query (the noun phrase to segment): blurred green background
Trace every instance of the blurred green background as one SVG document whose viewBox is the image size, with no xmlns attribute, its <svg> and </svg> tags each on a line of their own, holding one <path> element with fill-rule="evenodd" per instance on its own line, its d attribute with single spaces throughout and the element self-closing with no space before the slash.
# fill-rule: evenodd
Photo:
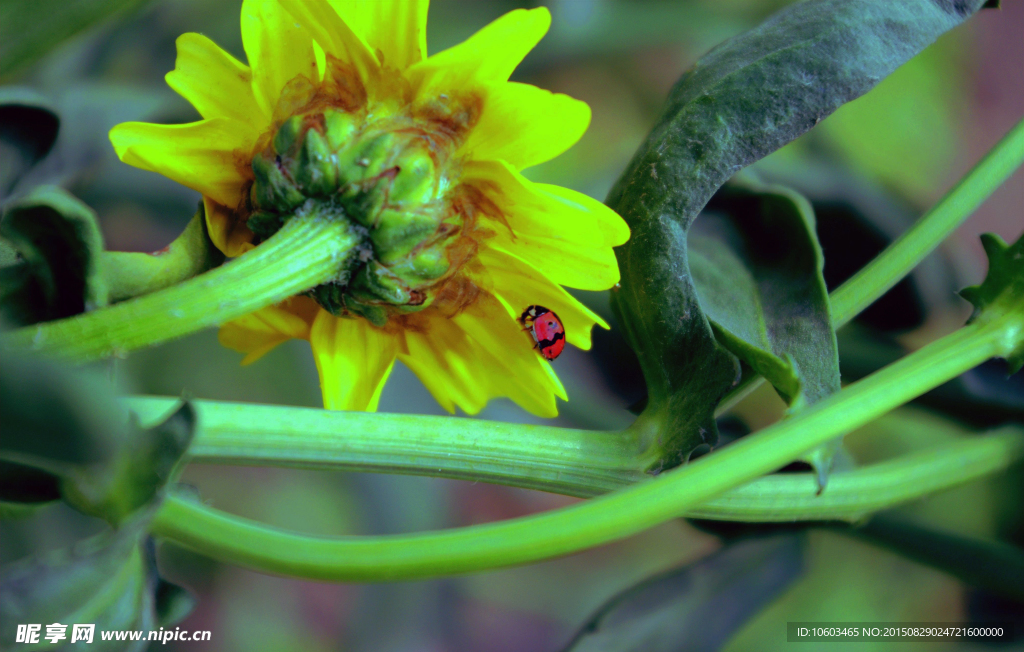
<svg viewBox="0 0 1024 652">
<path fill-rule="evenodd" d="M 220 650 L 504 651 L 561 649 L 590 614 L 611 596 L 655 573 L 697 562 L 733 540 L 729 532 L 679 521 L 606 547 L 532 566 L 436 581 L 371 585 L 324 584 L 266 576 L 219 564 L 166 544 L 158 551 L 163 573 L 197 593 L 199 604 L 181 628 L 212 630 L 211 643 L 169 643 L 165 649 Z M 830 285 L 840 282 L 929 206 L 1024 114 L 1024 3 L 1009 0 L 1001 10 L 985 11 L 925 51 L 865 97 L 844 107 L 803 138 L 757 165 L 763 175 L 795 185 L 815 203 Z M 176 36 L 201 31 L 243 61 L 236 0 L 161 0 L 131 3 L 97 21 L 110 3 L 97 0 L 20 2 L 0 1 L 2 83 L 30 86 L 51 101 L 63 119 L 58 145 L 32 176 L 38 181 L 55 179 L 97 210 L 109 249 L 154 251 L 178 234 L 194 212 L 198 194 L 157 175 L 118 163 L 105 135 L 112 125 L 129 120 L 175 123 L 197 120 L 197 113 L 162 82 L 174 65 Z M 696 0 L 678 1 L 552 0 L 553 29 L 513 77 L 590 103 L 594 121 L 582 141 L 565 155 L 529 171 L 528 176 L 603 197 L 653 123 L 670 86 L 689 65 L 715 44 L 760 22 L 786 0 Z M 784 648 L 786 621 L 965 621 L 1002 614 L 1024 621 L 1024 607 L 963 585 L 948 575 L 827 528 L 795 536 L 798 562 L 773 556 L 781 575 L 766 585 L 747 573 L 709 569 L 688 585 L 676 617 L 694 632 L 715 630 L 705 649 L 758 650 Z M 317 534 L 371 534 L 442 528 L 507 518 L 566 505 L 570 498 L 487 485 L 425 478 L 194 465 L 182 477 L 216 507 L 280 526 Z M 1024 224 L 1024 176 L 1018 171 L 915 276 L 839 336 L 845 382 L 961 324 L 969 311 L 953 292 L 980 279 L 985 265 L 976 234 L 989 230 L 1014 240 Z M 126 392 L 319 407 L 316 370 L 306 342 L 288 342 L 251 367 L 239 367 L 241 355 L 220 346 L 213 330 L 115 361 L 109 369 Z M 1024 393 L 1020 377 L 1004 383 L 997 364 L 952 384 L 847 439 L 853 455 L 863 462 L 934 444 L 1009 419 L 1024 420 Z M 557 424 L 598 429 L 620 429 L 633 419 L 627 407 L 643 397 L 643 382 L 623 340 L 613 332 L 597 335 L 593 352 L 569 350 L 554 364 L 570 395 Z M 1024 482 L 1019 471 L 909 505 L 902 513 L 953 532 L 1024 541 Z M 2 562 L 72 541 L 100 526 L 61 506 L 0 531 Z M 431 53 L 457 43 L 494 18 L 524 3 L 470 0 L 433 0 L 427 37 Z M 443 414 L 417 379 L 399 363 L 383 393 L 381 411 Z M 723 433 L 741 434 L 778 418 L 784 406 L 764 387 L 723 421 Z M 479 417 L 520 423 L 537 421 L 509 401 L 494 401 Z M 608 316 L 605 296 L 581 292 L 583 299 Z M 862 650 L 898 648 L 861 643 Z"/>
</svg>

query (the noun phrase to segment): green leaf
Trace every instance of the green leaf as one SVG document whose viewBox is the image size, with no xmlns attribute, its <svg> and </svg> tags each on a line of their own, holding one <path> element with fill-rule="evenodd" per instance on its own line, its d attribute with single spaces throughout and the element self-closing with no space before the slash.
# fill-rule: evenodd
<svg viewBox="0 0 1024 652">
<path fill-rule="evenodd" d="M 21 645 L 19 649 L 50 649 L 55 647 L 44 639 L 47 624 L 58 623 L 67 626 L 61 648 L 71 643 L 74 624 L 95 624 L 95 630 L 89 650 L 146 650 L 149 642 L 102 641 L 99 631 L 122 630 L 152 630 L 177 622 L 166 617 L 182 618 L 191 603 L 185 591 L 160 579 L 157 574 L 151 542 L 147 540 L 145 532 L 151 513 L 142 514 L 126 526 L 77 543 L 72 549 L 58 550 L 39 557 L 24 558 L 4 569 L 0 590 L 0 636 L 6 641 L 14 641 L 18 624 L 42 624 L 38 644 Z"/>
<path fill-rule="evenodd" d="M 77 0 L 71 3 L 64 0 L 34 0 L 30 2 L 11 1 L 0 3 L 0 76 L 6 77 L 29 65 L 49 52 L 66 39 L 116 13 L 130 10 L 140 5 L 142 0 Z"/>
<path fill-rule="evenodd" d="M 187 402 L 153 428 L 141 429 L 135 418 L 120 412 L 107 380 L 82 374 L 73 375 L 47 362 L 6 351 L 0 373 L 0 420 L 4 425 L 4 438 L 0 446 L 0 488 L 4 489 L 0 501 L 36 503 L 54 498 L 55 482 L 59 482 L 59 495 L 74 507 L 87 514 L 104 518 L 115 526 L 127 520 L 135 512 L 158 501 L 175 468 L 191 440 L 195 426 L 195 413 Z"/>
<path fill-rule="evenodd" d="M 155 291 L 173 285 L 221 264 L 225 255 L 214 246 L 208 235 L 204 210 L 201 204 L 199 209 L 183 232 L 170 245 L 159 251 L 152 253 L 120 252 L 104 251 L 101 260 L 102 273 L 111 301 L 118 301 Z"/>
<path fill-rule="evenodd" d="M 4 200 L 27 170 L 48 154 L 56 140 L 60 124 L 60 120 L 48 101 L 36 92 L 24 87 L 0 87 L 0 159 L 4 162 L 0 169 L 0 201 Z"/>
<path fill-rule="evenodd" d="M 69 317 L 107 304 L 108 292 L 100 274 L 99 261 L 103 248 L 102 235 L 94 212 L 78 199 L 57 186 L 40 186 L 27 195 L 7 204 L 0 226 L 0 235 L 17 250 L 21 261 L 0 271 L 0 312 L 7 321 L 21 325 Z"/>
<path fill-rule="evenodd" d="M 980 236 L 989 262 L 989 270 L 982 284 L 963 289 L 960 294 L 974 305 L 975 310 L 969 322 L 983 322 L 996 326 L 1001 333 L 1002 356 L 1007 360 L 1011 375 L 1024 367 L 1024 234 L 1012 245 L 1008 245 L 996 234 L 988 233 Z"/>
<path fill-rule="evenodd" d="M 720 398 L 737 381 L 736 359 L 716 343 L 709 322 L 702 312 L 688 263 L 687 236 L 694 219 L 718 188 L 737 171 L 791 141 L 846 102 L 859 97 L 943 33 L 962 22 L 983 4 L 982 0 L 955 2 L 948 0 L 810 0 L 787 7 L 761 25 L 722 44 L 703 57 L 673 88 L 664 114 L 608 196 L 607 203 L 624 217 L 632 230 L 631 240 L 616 250 L 623 281 L 612 299 L 620 324 L 640 360 L 648 387 L 649 406 L 637 427 L 650 445 L 661 449 L 664 467 L 686 460 L 696 446 L 717 441 L 712 411 Z"/>
<path fill-rule="evenodd" d="M 816 216 L 818 239 L 826 255 L 824 277 L 829 290 L 837 288 L 877 256 L 900 235 L 912 227 L 919 215 L 919 211 L 878 182 L 858 173 L 838 162 L 810 140 L 802 143 L 800 139 L 751 166 L 765 182 L 788 186 L 798 191 L 810 201 Z M 858 322 L 880 330 L 903 332 L 919 327 L 934 312 L 950 310 L 958 288 L 951 259 L 942 249 L 926 258 L 895 286 L 856 317 Z"/>
<path fill-rule="evenodd" d="M 813 210 L 805 198 L 791 189 L 746 180 L 727 184 L 714 196 L 693 226 L 689 237 L 691 269 L 698 298 L 718 342 L 770 382 L 795 412 L 841 389 L 838 353 L 823 270 L 823 256 L 817 240 Z M 820 489 L 824 488 L 840 439 L 804 457 L 816 470 Z"/>
<path fill-rule="evenodd" d="M 759 539 L 750 539 L 732 544 L 694 564 L 648 579 L 610 599 L 583 625 L 563 652 L 672 652 L 679 650 L 719 650 L 745 622 L 782 593 L 802 572 L 802 537 L 785 535 Z"/>
<path fill-rule="evenodd" d="M 729 183 L 713 198 L 691 231 L 689 239 L 691 270 L 698 298 L 719 343 L 769 381 L 795 410 L 839 390 L 840 382 L 836 341 L 831 325 L 828 296 L 822 274 L 823 258 L 815 233 L 814 215 L 810 205 L 799 193 L 783 187 L 751 183 Z"/>
</svg>

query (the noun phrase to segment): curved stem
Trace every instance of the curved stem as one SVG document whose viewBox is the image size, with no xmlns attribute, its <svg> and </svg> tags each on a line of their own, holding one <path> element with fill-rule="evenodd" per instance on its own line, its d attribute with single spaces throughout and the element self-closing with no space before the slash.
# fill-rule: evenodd
<svg viewBox="0 0 1024 652">
<path fill-rule="evenodd" d="M 930 210 L 878 256 L 830 294 L 833 322 L 836 328 L 846 324 L 900 281 L 943 241 L 993 193 L 1024 161 L 1024 119 L 1022 119 Z"/>
<path fill-rule="evenodd" d="M 988 359 L 1001 348 L 1002 325 L 997 322 L 974 323 L 929 345 L 792 417 L 661 476 L 563 509 L 497 523 L 433 532 L 382 537 L 314 538 L 284 532 L 173 499 L 163 504 L 152 525 L 153 532 L 213 557 L 266 572 L 326 580 L 367 581 L 408 579 L 455 574 L 525 563 L 558 556 L 620 539 L 684 514 L 723 492 L 774 470 L 827 441 L 864 424 Z"/>
<path fill-rule="evenodd" d="M 641 471 L 651 463 L 635 447 L 635 440 L 625 432 L 599 432 L 540 426 L 528 426 L 451 417 L 323 411 L 317 409 L 192 400 L 200 425 L 188 454 L 189 462 L 310 468 L 328 470 L 410 474 L 487 482 L 589 498 L 650 478 Z M 826 490 L 819 496 L 813 474 L 779 474 L 762 477 L 713 499 L 686 514 L 693 517 L 737 521 L 856 520 L 865 514 L 1001 470 L 1024 456 L 1024 429 L 1009 427 L 987 436 L 956 442 L 864 468 L 833 474 Z M 132 397 L 125 404 L 145 423 L 158 421 L 181 402 L 174 398 Z"/>
<path fill-rule="evenodd" d="M 166 289 L 120 303 L 110 307 L 69 318 L 22 328 L 2 336 L 3 344 L 49 354 L 79 362 L 88 361 L 159 343 L 237 318 L 300 293 L 337 276 L 347 260 L 347 255 L 359 241 L 345 220 L 333 220 L 311 214 L 290 219 L 277 233 L 261 245 L 231 262 Z"/>
<path fill-rule="evenodd" d="M 191 461 L 412 474 L 490 482 L 577 496 L 594 496 L 646 478 L 642 469 L 651 464 L 628 432 L 604 432 L 495 422 L 466 418 L 354 412 L 193 400 L 200 425 L 187 455 Z M 144 422 L 157 421 L 179 402 L 174 398 L 134 397 L 125 402 Z"/>
<path fill-rule="evenodd" d="M 166 288 L 191 278 L 223 263 L 225 256 L 211 242 L 206 230 L 205 210 L 201 206 L 181 234 L 160 252 L 148 253 L 113 251 L 102 251 L 100 262 L 103 280 L 107 284 L 110 301 L 120 301 Z"/>
<path fill-rule="evenodd" d="M 687 512 L 687 516 L 707 519 L 764 522 L 785 522 L 803 520 L 837 520 L 858 521 L 872 513 L 1004 470 L 1024 459 L 1024 428 L 1006 427 L 986 436 L 974 437 L 905 455 L 888 461 L 848 471 L 833 473 L 822 495 L 817 495 L 818 484 L 814 474 L 773 474 L 733 489 Z"/>
</svg>

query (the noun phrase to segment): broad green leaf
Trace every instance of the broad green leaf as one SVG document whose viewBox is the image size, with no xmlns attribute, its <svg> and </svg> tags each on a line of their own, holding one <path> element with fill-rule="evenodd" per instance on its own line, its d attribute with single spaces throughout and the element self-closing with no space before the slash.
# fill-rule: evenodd
<svg viewBox="0 0 1024 652">
<path fill-rule="evenodd" d="M 563 652 L 636 652 L 718 651 L 746 621 L 781 594 L 802 572 L 802 537 L 784 535 L 736 542 L 692 565 L 645 580 L 609 600 L 583 625 Z"/>
<path fill-rule="evenodd" d="M 698 298 L 719 343 L 774 385 L 794 411 L 840 390 L 838 350 L 830 313 L 828 294 L 823 276 L 823 257 L 816 235 L 813 210 L 807 200 L 798 193 L 782 186 L 767 186 L 749 180 L 729 183 L 713 197 L 691 230 L 689 241 L 691 270 Z M 838 440 L 809 454 L 805 459 L 816 469 L 820 489 L 825 486 L 833 457 L 842 440 Z"/>
<path fill-rule="evenodd" d="M 48 101 L 31 89 L 20 87 L 0 87 L 0 160 L 4 161 L 0 168 L 0 201 L 4 200 L 13 189 L 22 175 L 50 151 L 56 140 L 60 123 L 58 116 Z"/>
<path fill-rule="evenodd" d="M 0 501 L 34 503 L 54 498 L 55 480 L 59 481 L 59 495 L 79 511 L 105 519 L 116 526 L 130 518 L 133 513 L 157 501 L 192 438 L 196 418 L 192 407 L 185 403 L 160 423 L 149 429 L 140 428 L 134 417 L 121 413 L 106 380 L 81 374 L 73 375 L 47 362 L 6 351 L 0 373 L 0 420 L 4 425 L 4 437 L 0 447 L 0 487 L 5 489 Z"/>
<path fill-rule="evenodd" d="M 660 448 L 663 468 L 686 460 L 696 446 L 717 441 L 713 413 L 718 400 L 737 380 L 736 358 L 716 343 L 709 322 L 702 313 L 688 262 L 688 232 L 696 216 L 719 187 L 737 171 L 796 138 L 846 102 L 859 97 L 949 29 L 961 23 L 984 4 L 982 0 L 955 2 L 948 0 L 811 0 L 788 6 L 758 27 L 725 42 L 704 56 L 673 88 L 663 115 L 609 195 L 607 203 L 624 217 L 633 232 L 630 241 L 616 250 L 623 281 L 612 297 L 619 320 L 643 367 L 650 401 L 639 427 L 651 446 Z"/>
<path fill-rule="evenodd" d="M 146 650 L 149 642 L 103 641 L 99 632 L 114 630 L 152 630 L 172 624 L 187 614 L 192 601 L 184 590 L 160 579 L 157 574 L 151 544 L 146 538 L 145 527 L 149 520 L 150 510 L 119 530 L 111 531 L 77 543 L 73 549 L 59 550 L 42 556 L 23 559 L 5 568 L 0 586 L 0 637 L 6 641 L 14 641 L 18 624 L 42 624 L 38 643 L 20 645 L 17 649 L 64 649 L 71 643 L 74 624 L 94 624 L 92 644 L 78 643 L 74 646 L 95 650 Z M 55 646 L 45 639 L 46 625 L 53 623 L 66 624 L 65 639 Z"/>
<path fill-rule="evenodd" d="M 94 212 L 78 199 L 57 186 L 40 186 L 27 195 L 7 204 L 0 224 L 0 234 L 19 254 L 21 261 L 0 271 L 0 309 L 6 321 L 22 325 L 67 317 L 107 304 L 108 294 L 100 273 L 99 261 L 103 248 L 102 235 Z"/>
<path fill-rule="evenodd" d="M 823 259 L 816 237 L 813 210 L 800 194 L 787 188 L 750 183 L 730 183 L 715 195 L 691 230 L 689 241 L 690 266 L 698 298 L 719 343 L 771 382 L 794 409 L 810 404 L 840 389 L 837 347 L 829 310 L 828 295 L 822 275 Z"/>
<path fill-rule="evenodd" d="M 825 254 L 824 278 L 830 291 L 837 288 L 878 255 L 895 239 L 914 224 L 920 213 L 918 209 L 878 182 L 839 163 L 813 140 L 801 138 L 750 167 L 766 182 L 788 186 L 798 191 L 810 201 L 816 217 L 818 239 Z M 953 292 L 959 288 L 951 259 L 942 249 L 928 257 L 894 287 L 856 317 L 856 321 L 884 331 L 904 332 L 921 326 L 929 316 L 940 311 L 948 311 L 956 300 Z M 817 135 L 814 130 L 806 136 Z"/>
<path fill-rule="evenodd" d="M 220 264 L 224 259 L 223 253 L 213 245 L 208 235 L 204 210 L 201 204 L 199 209 L 181 235 L 165 248 L 153 253 L 119 252 L 103 252 L 101 260 L 102 275 L 108 289 L 110 301 L 118 301 L 155 291 L 183 281 Z"/>
<path fill-rule="evenodd" d="M 1002 331 L 1001 351 L 1000 356 L 1007 360 L 1012 375 L 1024 367 L 1024 234 L 1012 245 L 1008 245 L 996 234 L 987 233 L 980 236 L 989 262 L 989 268 L 985 280 L 979 285 L 963 289 L 960 294 L 973 304 L 975 309 L 970 321 L 992 324 Z"/>
<path fill-rule="evenodd" d="M 5 78 L 32 63 L 52 50 L 66 39 L 116 13 L 129 10 L 140 5 L 142 0 L 76 0 L 72 3 L 65 0 L 33 0 L 29 2 L 8 0 L 0 3 L 0 76 Z"/>
</svg>

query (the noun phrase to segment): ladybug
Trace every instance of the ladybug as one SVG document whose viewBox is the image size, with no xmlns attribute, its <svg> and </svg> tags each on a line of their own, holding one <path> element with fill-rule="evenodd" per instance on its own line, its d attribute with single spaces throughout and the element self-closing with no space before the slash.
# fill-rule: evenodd
<svg viewBox="0 0 1024 652">
<path fill-rule="evenodd" d="M 559 317 L 552 311 L 542 306 L 530 304 L 518 319 L 524 330 L 529 330 L 536 342 L 534 346 L 546 360 L 554 360 L 561 354 L 565 346 L 565 329 Z"/>
</svg>

